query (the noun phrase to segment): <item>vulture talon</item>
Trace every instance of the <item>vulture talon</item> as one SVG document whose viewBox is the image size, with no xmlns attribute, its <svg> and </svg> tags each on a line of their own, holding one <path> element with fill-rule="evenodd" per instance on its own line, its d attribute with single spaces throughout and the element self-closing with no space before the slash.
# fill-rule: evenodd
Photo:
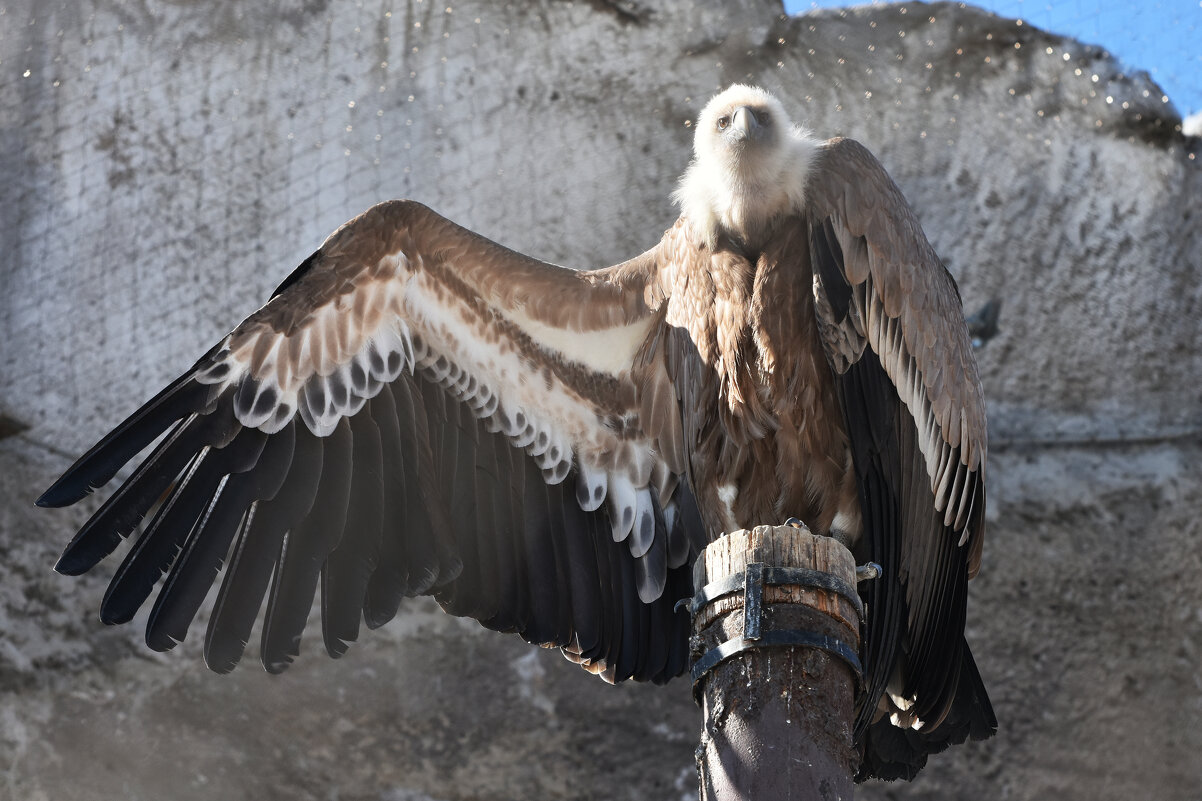
<svg viewBox="0 0 1202 801">
<path fill-rule="evenodd" d="M 857 583 L 869 581 L 878 578 L 883 574 L 883 570 L 879 564 L 874 562 L 868 562 L 856 567 L 856 575 Z"/>
</svg>

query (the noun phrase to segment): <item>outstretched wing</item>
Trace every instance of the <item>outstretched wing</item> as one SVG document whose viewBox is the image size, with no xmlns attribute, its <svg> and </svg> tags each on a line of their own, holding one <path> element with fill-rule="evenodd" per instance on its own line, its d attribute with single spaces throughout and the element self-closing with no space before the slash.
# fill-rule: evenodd
<svg viewBox="0 0 1202 801">
<path fill-rule="evenodd" d="M 156 447 L 69 543 L 56 569 L 76 575 L 98 564 L 158 505 L 117 571 L 101 605 L 105 623 L 128 622 L 166 573 L 147 624 L 146 643 L 161 651 L 183 639 L 199 605 L 225 566 L 205 644 L 205 661 L 218 672 L 234 668 L 266 597 L 261 656 L 269 671 L 283 670 L 294 658 L 319 584 L 325 648 L 337 657 L 359 633 L 361 617 L 373 628 L 393 617 L 403 597 L 431 593 L 449 611 L 542 644 L 560 646 L 570 658 L 611 679 L 669 679 L 685 667 L 687 615 L 673 614 L 673 602 L 689 594 L 688 556 L 702 545 L 685 535 L 698 518 L 685 482 L 679 421 L 655 335 L 663 316 L 647 304 L 656 274 L 656 251 L 605 271 L 582 273 L 529 259 L 459 227 L 415 202 L 380 203 L 337 231 L 283 283 L 274 296 L 175 381 L 83 456 L 38 501 L 45 507 L 76 503 L 164 433 Z"/>
<path fill-rule="evenodd" d="M 838 381 L 860 489 L 866 557 L 883 564 L 884 578 L 867 584 L 868 622 L 866 666 L 873 682 L 856 724 L 857 739 L 869 738 L 865 767 L 878 775 L 916 772 L 928 753 L 954 741 L 989 736 L 997 723 L 963 635 L 967 582 L 979 569 L 984 527 L 984 477 L 987 432 L 982 391 L 955 284 L 926 239 L 913 212 L 878 161 L 853 140 L 833 140 L 819 152 L 807 193 L 811 258 L 815 275 L 815 299 L 824 345 Z M 873 726 L 879 698 L 886 715 Z"/>
</svg>

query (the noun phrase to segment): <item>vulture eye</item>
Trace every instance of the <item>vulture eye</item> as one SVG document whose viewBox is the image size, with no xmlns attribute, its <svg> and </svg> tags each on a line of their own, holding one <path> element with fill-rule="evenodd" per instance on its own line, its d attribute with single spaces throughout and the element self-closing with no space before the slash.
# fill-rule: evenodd
<svg viewBox="0 0 1202 801">
<path fill-rule="evenodd" d="M 727 128 L 731 119 L 727 116 L 723 116 L 717 119 L 717 126 L 719 130 L 723 130 Z"/>
<path fill-rule="evenodd" d="M 766 125 L 769 123 L 770 117 L 769 113 L 766 111 L 756 111 L 755 116 L 758 122 L 762 125 Z"/>
</svg>

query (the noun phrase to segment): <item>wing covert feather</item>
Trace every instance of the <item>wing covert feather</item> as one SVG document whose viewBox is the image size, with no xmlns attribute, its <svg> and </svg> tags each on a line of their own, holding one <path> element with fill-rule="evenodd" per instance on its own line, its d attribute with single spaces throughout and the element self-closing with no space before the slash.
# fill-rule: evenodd
<svg viewBox="0 0 1202 801">
<path fill-rule="evenodd" d="M 856 741 L 871 744 L 864 769 L 881 778 L 911 775 L 930 753 L 968 736 L 987 736 L 997 724 L 963 636 L 967 582 L 979 569 L 983 530 L 986 429 L 983 396 L 956 286 L 926 239 L 913 212 L 883 168 L 867 150 L 852 140 L 833 140 L 822 149 L 807 189 L 809 238 L 816 314 L 825 351 L 836 377 L 857 476 L 864 532 L 860 556 L 881 563 L 884 575 L 867 585 L 866 673 L 873 678 L 856 719 Z"/>
<path fill-rule="evenodd" d="M 689 584 L 682 543 L 704 539 L 667 530 L 663 509 L 686 464 L 674 399 L 657 342 L 663 315 L 655 307 L 656 251 L 606 270 L 585 274 L 525 257 L 451 223 L 418 203 L 382 203 L 339 229 L 283 283 L 267 303 L 233 330 L 190 370 L 84 456 L 40 499 L 45 506 L 72 503 L 103 482 L 163 431 L 174 429 L 67 548 L 59 569 L 81 573 L 110 553 L 164 493 L 165 501 L 123 564 L 104 602 L 106 620 L 128 620 L 165 572 L 168 577 L 151 617 L 147 641 L 164 650 L 179 642 L 218 571 L 225 569 L 205 642 L 205 659 L 214 670 L 229 671 L 239 660 L 266 595 L 261 657 L 268 671 L 282 671 L 293 659 L 320 583 L 325 648 L 336 657 L 358 636 L 361 616 L 373 627 L 394 616 L 404 596 L 431 593 L 451 611 L 570 652 L 569 657 L 610 678 L 665 679 L 668 667 L 683 669 L 687 644 L 663 589 L 680 592 Z M 645 505 L 639 534 L 614 542 L 610 516 L 632 523 Z"/>
<path fill-rule="evenodd" d="M 811 236 L 814 266 L 820 277 L 819 310 L 829 312 L 822 326 L 826 346 L 838 373 L 842 373 L 849 362 L 845 341 L 867 345 L 878 357 L 919 429 L 919 442 L 938 511 L 969 546 L 971 576 L 978 572 L 982 532 L 968 527 L 976 483 L 982 481 L 987 447 L 987 430 L 982 389 L 955 282 L 929 244 L 914 213 L 891 178 L 871 153 L 854 140 L 838 139 L 825 144 L 806 193 L 813 217 Z M 947 473 L 939 468 L 953 458 L 967 470 Z M 823 274 L 823 263 L 835 265 L 836 269 Z"/>
</svg>

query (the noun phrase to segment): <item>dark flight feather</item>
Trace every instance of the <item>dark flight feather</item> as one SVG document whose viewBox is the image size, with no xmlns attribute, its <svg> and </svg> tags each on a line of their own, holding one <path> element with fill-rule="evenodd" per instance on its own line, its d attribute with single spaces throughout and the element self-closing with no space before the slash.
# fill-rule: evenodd
<svg viewBox="0 0 1202 801">
<path fill-rule="evenodd" d="M 370 414 L 361 414 L 351 417 L 352 453 L 351 479 L 345 521 L 337 544 L 327 557 L 321 570 L 322 630 L 327 653 L 334 658 L 342 656 L 350 643 L 358 639 L 361 611 L 364 606 L 370 576 L 375 568 L 380 548 L 384 488 L 382 474 L 383 459 L 380 430 Z"/>
<path fill-rule="evenodd" d="M 103 438 L 82 456 L 37 499 L 36 504 L 43 507 L 60 507 L 74 504 L 91 492 L 111 480 L 118 470 L 175 422 L 195 413 L 209 412 L 216 393 L 214 387 L 197 383 L 189 372 L 174 381 Z M 204 364 L 207 355 L 197 364 Z"/>
<path fill-rule="evenodd" d="M 154 585 L 175 559 L 185 539 L 197 524 L 202 512 L 210 503 L 223 477 L 232 473 L 241 473 L 253 466 L 262 449 L 265 439 L 258 431 L 243 429 L 225 447 L 203 449 L 185 470 L 171 495 L 166 499 L 117 570 L 101 604 L 101 620 L 108 624 L 128 622 L 153 590 Z"/>
<path fill-rule="evenodd" d="M 312 435 L 303 424 L 295 423 L 290 427 L 293 433 L 293 450 L 286 477 L 275 495 L 251 506 L 240 528 L 207 630 L 204 651 L 205 664 L 218 673 L 230 672 L 241 658 L 281 555 L 285 535 L 299 526 L 309 513 L 317 495 L 322 473 L 323 451 L 322 440 Z"/>
<path fill-rule="evenodd" d="M 590 524 L 589 514 L 580 508 L 574 491 L 567 491 L 575 477 L 569 477 L 568 482 L 548 488 L 558 499 L 557 531 L 564 533 L 559 538 L 564 547 L 560 557 L 566 568 L 566 586 L 570 594 L 570 611 L 571 627 L 577 648 L 592 653 L 601 637 L 599 595 L 600 580 L 596 566 L 596 560 L 590 540 L 596 531 Z"/>
<path fill-rule="evenodd" d="M 228 553 L 233 539 L 250 505 L 255 501 L 274 497 L 287 473 L 294 446 L 293 426 L 289 425 L 279 434 L 270 438 L 260 432 L 253 432 L 262 442 L 254 463 L 243 471 L 232 471 L 220 493 L 193 529 L 171 568 L 154 604 L 146 627 L 146 643 L 154 650 L 168 650 L 183 639 L 192 620 L 218 573 Z"/>
<path fill-rule="evenodd" d="M 330 436 L 322 439 L 322 468 L 319 483 L 310 514 L 286 534 L 275 570 L 263 626 L 261 657 L 267 672 L 278 673 L 285 669 L 300 652 L 300 641 L 317 588 L 322 565 L 341 538 L 347 517 L 351 485 L 353 457 L 353 439 L 349 422 L 343 418 Z"/>
<path fill-rule="evenodd" d="M 386 385 L 381 392 L 368 403 L 368 411 L 377 425 L 381 446 L 382 492 L 380 549 L 377 564 L 369 579 L 363 611 L 366 624 L 370 629 L 382 626 L 396 615 L 406 591 L 408 566 L 405 556 L 404 543 L 407 537 L 420 536 L 422 532 L 408 530 L 406 486 L 406 476 L 399 423 L 392 388 Z"/>
<path fill-rule="evenodd" d="M 90 569 L 115 549 L 122 539 L 129 534 L 155 502 L 159 500 L 198 452 L 210 444 L 220 445 L 229 441 L 241 428 L 231 414 L 220 410 L 181 422 L 156 448 L 138 468 L 84 525 L 67 546 L 54 569 L 66 575 L 78 575 Z M 121 447 L 115 439 L 114 447 Z"/>
<path fill-rule="evenodd" d="M 414 596 L 426 593 L 439 579 L 439 561 L 436 546 L 437 528 L 446 526 L 442 497 L 437 483 L 433 452 L 429 440 L 431 428 L 416 380 L 403 375 L 393 386 L 401 443 L 401 462 L 404 470 L 405 516 L 403 547 L 407 576 L 405 595 Z"/>
</svg>

